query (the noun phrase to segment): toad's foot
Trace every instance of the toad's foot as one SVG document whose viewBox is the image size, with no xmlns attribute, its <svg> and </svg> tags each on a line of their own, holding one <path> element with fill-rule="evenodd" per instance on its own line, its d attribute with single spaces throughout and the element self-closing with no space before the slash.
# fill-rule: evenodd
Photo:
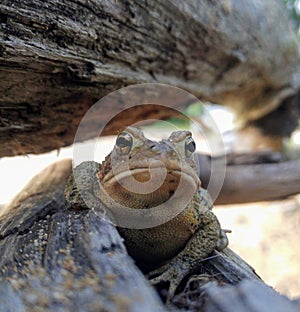
<svg viewBox="0 0 300 312">
<path fill-rule="evenodd" d="M 201 213 L 201 226 L 200 228 L 187 243 L 183 250 L 168 263 L 157 269 L 149 273 L 148 276 L 152 284 L 157 284 L 163 282 L 170 282 L 168 297 L 168 301 L 173 296 L 182 279 L 199 266 L 199 263 L 211 255 L 214 249 L 222 250 L 227 246 L 228 242 L 226 234 L 226 230 L 221 230 L 219 223 L 215 215 L 209 210 L 207 210 Z"/>
<path fill-rule="evenodd" d="M 170 300 L 174 295 L 176 290 L 181 282 L 190 272 L 191 271 L 189 267 L 185 267 L 182 263 L 180 263 L 174 259 L 174 261 L 172 261 L 162 266 L 157 269 L 150 272 L 147 276 L 152 285 L 156 285 L 163 282 L 168 282 L 169 286 L 167 300 Z"/>
</svg>

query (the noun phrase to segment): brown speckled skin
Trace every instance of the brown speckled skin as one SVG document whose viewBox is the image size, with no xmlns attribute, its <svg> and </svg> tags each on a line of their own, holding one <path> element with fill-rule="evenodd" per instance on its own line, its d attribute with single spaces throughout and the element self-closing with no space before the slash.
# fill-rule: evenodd
<svg viewBox="0 0 300 312">
<path fill-rule="evenodd" d="M 127 155 L 118 154 L 118 149 L 115 145 L 113 152 L 104 160 L 97 175 L 99 182 L 109 195 L 121 202 L 136 209 L 154 206 L 167 200 L 179 184 L 171 173 L 179 169 L 183 170 L 193 177 L 194 182 L 198 189 L 189 203 L 176 217 L 165 223 L 155 227 L 143 229 L 132 229 L 122 228 L 118 229 L 124 240 L 129 253 L 143 268 L 157 268 L 148 275 L 154 285 L 162 281 L 170 281 L 169 295 L 173 295 L 181 280 L 203 259 L 210 255 L 214 249 L 220 250 L 225 248 L 228 242 L 225 232 L 221 230 L 220 224 L 211 210 L 212 202 L 208 193 L 200 187 L 200 182 L 196 171 L 196 167 L 193 157 L 187 156 L 183 149 L 186 138 L 191 136 L 190 131 L 179 131 L 172 133 L 168 140 L 157 142 L 146 139 L 143 133 L 135 128 L 129 127 L 125 130 L 132 136 L 134 144 Z M 110 183 L 109 188 L 107 181 L 112 181 L 114 174 L 127 170 L 122 160 L 130 158 L 130 170 L 148 167 L 151 161 L 158 160 L 163 162 L 168 171 L 168 175 L 162 187 L 150 196 L 129 194 L 117 183 Z M 113 175 L 111 168 L 111 154 L 118 159 Z M 108 208 L 111 203 L 100 191 L 98 195 Z M 147 179 L 147 172 L 134 177 L 139 180 Z"/>
<path fill-rule="evenodd" d="M 201 192 L 197 193 L 191 200 L 190 204 L 181 213 L 171 220 L 159 226 L 151 228 L 139 230 L 135 229 L 124 229 L 120 228 L 119 231 L 124 238 L 129 253 L 144 267 L 154 267 L 174 257 L 184 248 L 187 243 L 195 234 L 200 228 L 205 228 L 207 232 L 198 239 L 201 240 L 205 237 L 212 237 L 213 246 L 208 252 L 205 247 L 205 256 L 213 250 L 220 233 L 220 227 L 217 220 L 210 210 L 211 206 L 206 205 L 210 203 L 207 199 L 207 192 L 202 189 Z M 211 223 L 212 226 L 208 227 L 206 223 Z M 200 246 L 204 246 L 206 244 L 201 243 Z M 198 206 L 198 210 L 194 208 Z"/>
</svg>

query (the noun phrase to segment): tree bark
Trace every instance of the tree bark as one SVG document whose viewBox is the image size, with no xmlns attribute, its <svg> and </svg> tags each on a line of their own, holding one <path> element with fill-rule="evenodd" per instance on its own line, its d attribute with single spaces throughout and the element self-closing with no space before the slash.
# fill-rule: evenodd
<svg viewBox="0 0 300 312">
<path fill-rule="evenodd" d="M 71 166 L 63 161 L 47 168 L 32 180 L 14 201 L 9 206 L 0 219 L 0 269 L 1 273 L 0 284 L 0 311 L 140 311 L 141 306 L 147 311 L 159 310 L 164 311 L 161 301 L 155 291 L 149 287 L 148 283 L 127 253 L 120 236 L 115 228 L 104 215 L 98 215 L 91 211 L 85 210 L 78 212 L 68 210 L 68 206 L 64 198 L 64 188 L 66 180 L 71 172 Z"/>
<path fill-rule="evenodd" d="M 62 161 L 51 166 L 34 178 L 0 216 L 0 306 L 2 311 L 139 311 L 142 305 L 144 311 L 163 311 L 168 308 L 195 311 L 241 311 L 246 312 L 263 311 L 267 301 L 269 310 L 275 309 L 279 304 L 282 309 L 277 311 L 298 311 L 293 302 L 280 295 L 265 285 L 248 264 L 228 248 L 221 252 L 215 251 L 212 256 L 200 262 L 198 270 L 183 283 L 181 291 L 165 306 L 127 253 L 122 240 L 115 227 L 109 222 L 104 211 L 96 213 L 91 210 L 70 210 L 63 196 L 66 179 L 71 171 L 70 162 Z M 260 296 L 253 296 L 254 290 Z M 163 297 L 163 288 L 159 288 Z"/>
<path fill-rule="evenodd" d="M 7 156 L 31 153 L 39 153 L 62 147 L 72 143 L 79 121 L 95 101 L 112 91 L 127 85 L 143 82 L 156 82 L 169 84 L 186 89 L 201 99 L 232 106 L 243 121 L 254 120 L 272 111 L 282 103 L 294 98 L 299 84 L 299 57 L 296 36 L 289 26 L 287 15 L 280 0 L 257 2 L 234 0 L 222 2 L 205 0 L 171 1 L 158 0 L 146 1 L 131 1 L 123 0 L 110 2 L 97 0 L 87 1 L 43 0 L 2 0 L 0 6 L 0 92 L 2 96 L 0 100 L 1 118 L 0 156 Z M 134 111 L 123 119 L 107 128 L 108 134 L 127 124 L 138 120 L 140 112 Z M 153 117 L 164 118 L 173 114 L 149 109 L 144 114 L 144 118 Z M 110 108 L 111 112 L 124 108 L 121 104 Z M 108 121 L 104 112 L 99 118 L 99 122 Z M 90 137 L 96 136 L 91 130 Z M 180 103 L 183 108 L 188 103 Z"/>
<path fill-rule="evenodd" d="M 228 163 L 226 167 L 226 172 L 223 184 L 219 194 L 214 204 L 229 204 L 246 203 L 262 201 L 278 200 L 286 198 L 300 193 L 300 159 L 294 160 L 284 161 L 279 158 L 277 154 L 271 154 L 267 153 L 265 159 L 263 154 L 254 154 L 235 155 L 233 157 L 241 159 L 235 163 Z M 199 165 L 200 169 L 200 179 L 202 183 L 202 187 L 206 188 L 211 178 L 211 163 L 215 160 L 206 155 L 198 154 Z"/>
</svg>

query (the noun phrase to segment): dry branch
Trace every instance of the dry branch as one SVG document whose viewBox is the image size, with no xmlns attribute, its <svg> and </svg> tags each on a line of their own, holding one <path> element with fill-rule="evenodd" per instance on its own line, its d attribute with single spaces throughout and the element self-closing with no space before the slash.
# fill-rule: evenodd
<svg viewBox="0 0 300 312">
<path fill-rule="evenodd" d="M 252 163 L 231 165 L 227 165 L 226 170 L 225 179 L 218 197 L 215 202 L 217 204 L 229 204 L 253 202 L 260 201 L 277 200 L 285 198 L 289 196 L 295 195 L 300 193 L 300 160 L 281 161 L 279 162 L 275 161 L 277 156 L 274 156 L 274 161 L 267 163 Z M 211 176 L 211 157 L 204 155 L 199 155 L 200 176 L 203 187 L 206 187 Z M 257 158 L 253 157 L 254 162 Z"/>
</svg>

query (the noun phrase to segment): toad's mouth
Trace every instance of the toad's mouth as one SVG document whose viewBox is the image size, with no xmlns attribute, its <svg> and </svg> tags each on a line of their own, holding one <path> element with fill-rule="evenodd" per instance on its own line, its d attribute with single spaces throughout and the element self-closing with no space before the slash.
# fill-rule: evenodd
<svg viewBox="0 0 300 312">
<path fill-rule="evenodd" d="M 100 186 L 105 190 L 101 192 L 101 196 L 105 203 L 112 202 L 107 200 L 107 195 L 112 198 L 116 202 L 127 207 L 140 209 L 145 208 L 152 208 L 165 202 L 177 193 L 178 188 L 183 188 L 180 193 L 184 192 L 191 193 L 191 189 L 194 190 L 193 195 L 200 186 L 200 181 L 196 173 L 192 168 L 176 169 L 170 169 L 160 166 L 153 166 L 155 167 L 139 168 L 135 168 L 130 170 L 115 172 L 104 177 L 104 179 L 100 182 Z"/>
</svg>

